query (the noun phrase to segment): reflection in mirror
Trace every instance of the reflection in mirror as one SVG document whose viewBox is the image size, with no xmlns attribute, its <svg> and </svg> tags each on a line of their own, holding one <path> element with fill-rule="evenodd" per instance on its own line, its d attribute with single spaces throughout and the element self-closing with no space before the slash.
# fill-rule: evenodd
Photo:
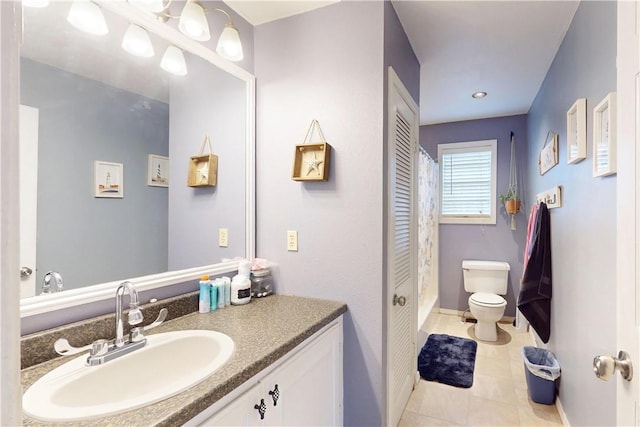
<svg viewBox="0 0 640 427">
<path fill-rule="evenodd" d="M 53 2 L 46 8 L 24 8 L 24 42 L 21 52 L 21 104 L 27 107 L 21 115 L 21 146 L 28 141 L 37 148 L 37 156 L 23 156 L 21 169 L 34 178 L 30 188 L 21 187 L 21 195 L 38 194 L 31 208 L 21 209 L 21 220 L 35 228 L 35 241 L 21 241 L 22 249 L 31 248 L 34 257 L 20 265 L 34 269 L 34 274 L 23 280 L 22 297 L 40 294 L 43 275 L 50 270 L 61 272 L 66 290 L 169 271 L 219 263 L 221 259 L 247 255 L 246 240 L 246 181 L 247 101 L 246 82 L 220 69 L 201 57 L 184 52 L 187 75 L 173 76 L 160 67 L 161 57 L 170 44 L 151 33 L 153 57 L 136 57 L 124 51 L 120 45 L 130 22 L 103 8 L 109 33 L 101 36 L 85 34 L 65 21 L 71 2 Z M 213 153 L 218 156 L 218 177 L 216 187 L 193 188 L 186 186 L 190 157 L 197 155 L 206 134 L 211 138 Z M 111 171 L 106 189 L 116 186 L 121 197 L 101 197 L 107 178 L 95 173 L 95 161 L 121 164 L 121 174 Z M 218 245 L 218 229 L 228 229 L 228 242 L 225 248 Z M 149 162 L 150 155 L 170 158 L 167 162 Z M 153 176 L 169 186 L 147 185 Z"/>
</svg>

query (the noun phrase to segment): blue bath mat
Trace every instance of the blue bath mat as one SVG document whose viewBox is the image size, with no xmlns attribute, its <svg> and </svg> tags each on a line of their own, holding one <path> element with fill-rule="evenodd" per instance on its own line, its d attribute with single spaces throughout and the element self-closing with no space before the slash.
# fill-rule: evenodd
<svg viewBox="0 0 640 427">
<path fill-rule="evenodd" d="M 477 342 L 470 339 L 463 338 L 442 334 L 430 334 L 418 357 L 418 369 L 421 377 L 430 381 L 435 381 L 457 387 L 468 388 L 472 386 L 473 382 L 473 376 L 477 347 Z"/>
</svg>

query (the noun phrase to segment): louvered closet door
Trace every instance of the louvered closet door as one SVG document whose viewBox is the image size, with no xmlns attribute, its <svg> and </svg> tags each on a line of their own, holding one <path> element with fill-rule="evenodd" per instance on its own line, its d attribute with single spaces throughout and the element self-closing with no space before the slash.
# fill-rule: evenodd
<svg viewBox="0 0 640 427">
<path fill-rule="evenodd" d="M 417 195 L 416 188 L 417 174 L 416 167 L 418 118 L 417 107 L 401 82 L 390 67 L 389 72 L 389 106 L 388 199 L 388 239 L 387 244 L 388 298 L 387 359 L 388 425 L 397 425 L 413 387 L 417 364 L 416 353 L 417 325 L 416 304 L 417 282 L 417 231 L 414 208 Z"/>
</svg>

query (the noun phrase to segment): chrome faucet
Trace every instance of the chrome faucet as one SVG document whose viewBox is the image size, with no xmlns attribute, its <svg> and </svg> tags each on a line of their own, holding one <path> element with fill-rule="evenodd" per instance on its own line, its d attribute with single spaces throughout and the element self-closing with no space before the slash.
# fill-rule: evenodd
<svg viewBox="0 0 640 427">
<path fill-rule="evenodd" d="M 125 281 L 118 286 L 116 293 L 116 333 L 115 346 L 119 348 L 124 346 L 125 342 L 124 334 L 124 330 L 122 318 L 123 313 L 122 306 L 122 299 L 126 291 L 128 291 L 130 298 L 128 320 L 129 325 L 133 326 L 139 324 L 143 321 L 143 315 L 138 306 L 138 294 L 136 289 L 132 283 L 128 281 Z"/>
<path fill-rule="evenodd" d="M 55 351 L 61 355 L 70 355 L 89 350 L 89 355 L 87 359 L 86 365 L 90 366 L 94 366 L 102 364 L 130 353 L 145 346 L 147 342 L 145 335 L 146 331 L 156 327 L 163 323 L 167 316 L 168 311 L 165 307 L 161 309 L 156 320 L 147 326 L 131 328 L 129 340 L 124 339 L 124 330 L 122 318 L 123 314 L 122 299 L 127 290 L 130 297 L 128 319 L 128 323 L 132 326 L 140 324 L 143 320 L 143 315 L 138 306 L 139 302 L 137 290 L 131 282 L 125 281 L 118 286 L 116 293 L 116 337 L 112 346 L 107 339 L 99 339 L 90 344 L 83 347 L 74 347 L 70 345 L 67 339 L 61 338 L 57 340 L 54 344 Z"/>
<path fill-rule="evenodd" d="M 48 294 L 56 292 L 61 292 L 63 289 L 63 280 L 61 274 L 55 271 L 49 271 L 44 275 L 42 291 L 42 294 Z M 52 279 L 54 282 L 55 287 L 52 287 Z"/>
</svg>

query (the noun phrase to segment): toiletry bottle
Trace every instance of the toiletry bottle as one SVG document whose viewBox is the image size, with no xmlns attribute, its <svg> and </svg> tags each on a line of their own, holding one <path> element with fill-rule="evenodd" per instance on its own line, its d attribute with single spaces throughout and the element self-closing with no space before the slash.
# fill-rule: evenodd
<svg viewBox="0 0 640 427">
<path fill-rule="evenodd" d="M 225 300 L 225 306 L 230 306 L 231 304 L 231 278 L 226 276 L 225 275 L 222 279 L 224 284 Z"/>
<path fill-rule="evenodd" d="M 231 305 L 240 305 L 248 303 L 251 298 L 251 282 L 249 278 L 250 270 L 250 263 L 246 260 L 239 262 L 238 274 L 233 277 L 231 284 Z"/>
<path fill-rule="evenodd" d="M 215 278 L 215 283 L 217 287 L 218 292 L 217 299 L 217 308 L 224 308 L 225 306 L 225 289 L 224 282 L 222 278 Z"/>
<path fill-rule="evenodd" d="M 205 275 L 200 278 L 199 287 L 200 285 L 199 300 L 199 313 L 208 313 L 210 310 L 210 283 L 208 275 Z"/>
<path fill-rule="evenodd" d="M 218 291 L 217 286 L 215 280 L 211 281 L 210 282 L 210 311 L 214 311 L 218 308 L 217 301 Z"/>
</svg>

